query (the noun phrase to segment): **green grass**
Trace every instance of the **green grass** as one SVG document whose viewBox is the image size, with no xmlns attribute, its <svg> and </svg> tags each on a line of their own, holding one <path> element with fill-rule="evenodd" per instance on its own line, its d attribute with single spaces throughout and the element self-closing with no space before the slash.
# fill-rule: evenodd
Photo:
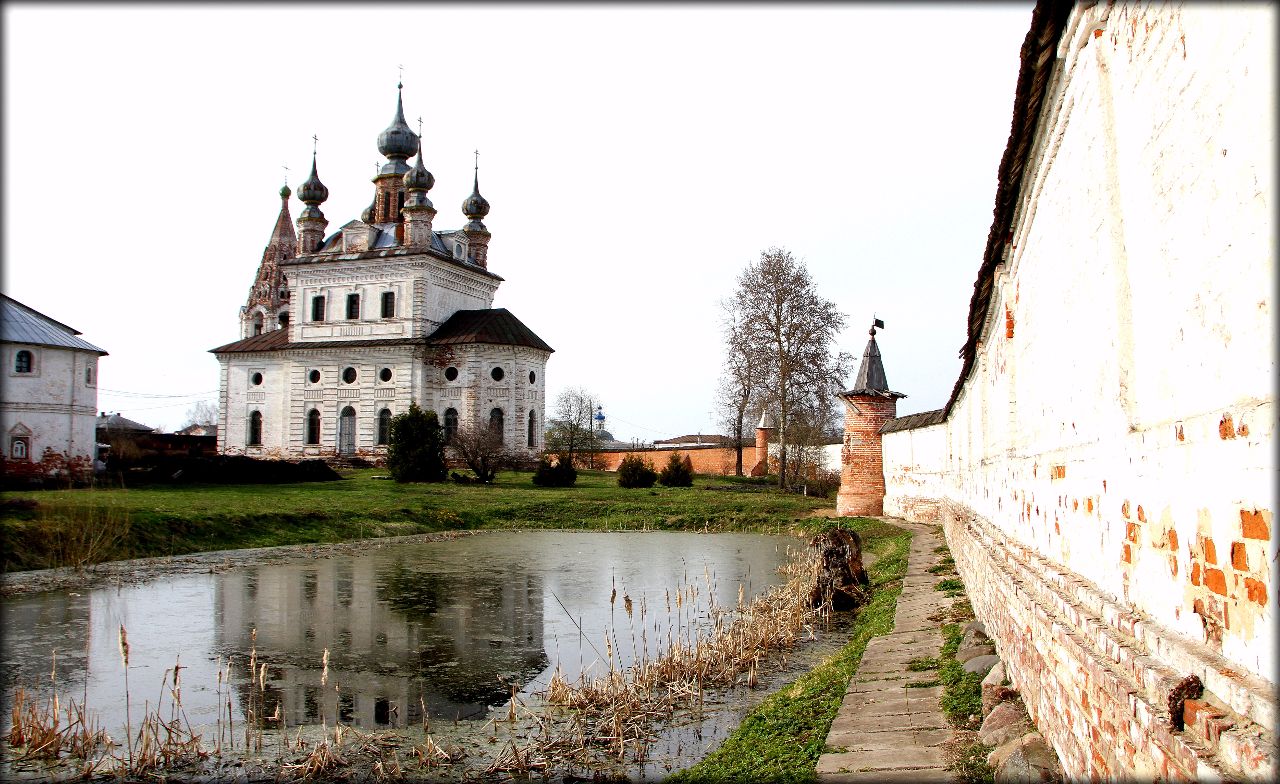
<svg viewBox="0 0 1280 784">
<path fill-rule="evenodd" d="M 963 633 L 960 624 L 951 623 L 943 625 L 942 630 L 945 640 L 940 656 L 939 679 L 945 687 L 941 700 L 941 706 L 949 721 L 955 726 L 963 726 L 971 714 L 982 715 L 981 687 L 982 676 L 964 671 L 962 664 L 955 658 Z"/>
<path fill-rule="evenodd" d="M 962 581 L 958 578 L 946 578 L 935 584 L 935 590 L 942 591 L 948 597 L 958 596 L 964 593 L 964 586 Z"/>
<path fill-rule="evenodd" d="M 624 529 L 782 532 L 786 530 L 815 531 L 826 523 L 814 510 L 833 510 L 833 501 L 777 492 L 758 482 L 729 477 L 697 476 L 693 488 L 622 489 L 616 486 L 616 473 L 581 471 L 576 488 L 538 488 L 528 472 L 501 473 L 493 485 L 403 484 L 373 478 L 387 475 L 381 468 L 349 472 L 343 481 L 276 485 L 207 485 L 17 492 L 0 495 L 0 544 L 5 572 L 62 565 L 47 544 L 50 532 L 90 516 L 90 510 L 106 510 L 127 520 L 128 535 L 95 561 L 228 549 L 336 541 L 457 529 Z M 18 507 L 34 500 L 32 510 Z"/>
<path fill-rule="evenodd" d="M 896 603 L 906 566 L 911 534 L 875 521 L 859 519 L 851 527 L 858 531 L 867 550 L 877 554 L 878 559 L 869 571 L 873 586 L 872 599 L 859 610 L 851 631 L 851 640 L 838 653 L 761 703 L 721 745 L 698 764 L 667 779 L 684 784 L 731 781 L 813 782 L 817 760 L 824 748 L 826 736 L 870 638 L 892 632 Z"/>
</svg>

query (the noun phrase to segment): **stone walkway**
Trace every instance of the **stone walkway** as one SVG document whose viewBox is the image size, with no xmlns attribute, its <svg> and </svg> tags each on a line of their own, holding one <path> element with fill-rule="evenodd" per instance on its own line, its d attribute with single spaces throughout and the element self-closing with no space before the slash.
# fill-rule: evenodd
<svg viewBox="0 0 1280 784">
<path fill-rule="evenodd" d="M 942 645 L 941 623 L 927 618 L 955 602 L 933 588 L 939 578 L 926 570 L 942 558 L 934 549 L 945 543 L 939 530 L 894 518 L 887 521 L 914 533 L 903 588 L 897 602 L 894 632 L 870 640 L 827 736 L 826 746 L 833 751 L 820 756 L 816 769 L 818 781 L 830 784 L 849 782 L 941 782 L 954 780 L 946 769 L 941 746 L 952 734 L 939 705 L 942 687 L 906 687 L 907 683 L 934 680 L 937 671 L 910 672 L 907 665 L 912 659 L 939 656 Z"/>
</svg>

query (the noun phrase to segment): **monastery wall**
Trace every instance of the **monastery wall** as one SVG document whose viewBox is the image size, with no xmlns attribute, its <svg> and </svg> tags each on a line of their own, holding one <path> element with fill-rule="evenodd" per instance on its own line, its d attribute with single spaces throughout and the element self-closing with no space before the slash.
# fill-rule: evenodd
<svg viewBox="0 0 1280 784">
<path fill-rule="evenodd" d="M 661 471 L 667 463 L 672 452 L 678 452 L 683 456 L 688 456 L 692 464 L 694 472 L 698 474 L 725 475 L 734 475 L 736 471 L 737 449 L 711 446 L 674 449 L 644 449 L 601 452 L 597 454 L 596 465 L 601 470 L 616 471 L 622 460 L 631 455 L 637 456 L 651 464 L 655 471 Z M 743 472 L 747 472 L 755 461 L 755 449 L 747 446 L 743 451 Z"/>
<path fill-rule="evenodd" d="M 884 434 L 886 513 L 941 522 L 972 601 L 1039 729 L 1054 747 L 1070 777 L 1272 779 L 1276 774 L 1277 579 L 1274 265 L 1275 92 L 1274 9 L 1265 6 L 1119 5 L 1074 9 L 1059 44 L 1057 74 L 1051 79 L 973 367 L 942 425 Z M 1170 703 L 1174 686 L 1191 674 L 1205 684 L 1202 699 Z M 1170 709 L 1186 718 L 1186 730 L 1177 728 Z"/>
</svg>

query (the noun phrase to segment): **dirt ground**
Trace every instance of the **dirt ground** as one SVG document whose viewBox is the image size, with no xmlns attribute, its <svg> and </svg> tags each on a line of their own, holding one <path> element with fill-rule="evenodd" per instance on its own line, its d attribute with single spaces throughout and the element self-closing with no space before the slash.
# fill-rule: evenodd
<svg viewBox="0 0 1280 784">
<path fill-rule="evenodd" d="M 194 573 L 220 573 L 237 567 L 286 561 L 312 560 L 399 545 L 449 540 L 471 535 L 479 532 L 452 531 L 444 532 L 343 542 L 215 551 L 175 556 L 146 558 L 102 563 L 79 570 L 64 568 L 4 573 L 0 578 L 0 597 L 10 597 L 51 590 L 81 590 L 116 585 L 144 583 L 155 578 Z"/>
</svg>

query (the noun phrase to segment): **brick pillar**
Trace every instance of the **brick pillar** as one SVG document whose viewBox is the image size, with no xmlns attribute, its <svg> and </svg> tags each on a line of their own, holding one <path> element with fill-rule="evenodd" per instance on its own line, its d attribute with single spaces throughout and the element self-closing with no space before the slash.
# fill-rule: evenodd
<svg viewBox="0 0 1280 784">
<path fill-rule="evenodd" d="M 848 394 L 841 397 L 846 404 L 845 433 L 841 456 L 841 483 L 837 499 L 837 515 L 842 516 L 882 516 L 885 485 L 881 436 L 879 430 L 886 421 L 896 416 L 896 397 L 867 394 Z"/>
<path fill-rule="evenodd" d="M 768 440 L 773 428 L 759 427 L 756 429 L 755 448 L 755 461 L 748 473 L 752 477 L 768 475 Z"/>
</svg>

